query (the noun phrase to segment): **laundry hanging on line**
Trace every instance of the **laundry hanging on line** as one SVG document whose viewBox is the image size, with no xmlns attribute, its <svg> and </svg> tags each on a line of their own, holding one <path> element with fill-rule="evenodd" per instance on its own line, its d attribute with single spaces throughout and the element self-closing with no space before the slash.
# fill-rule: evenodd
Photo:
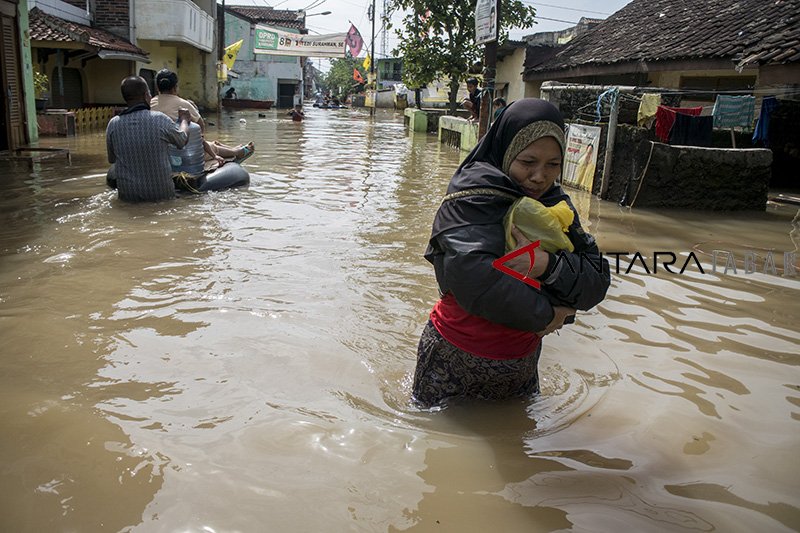
<svg viewBox="0 0 800 533">
<path fill-rule="evenodd" d="M 719 129 L 731 129 L 736 127 L 751 128 L 753 121 L 755 97 L 751 96 L 718 95 L 715 102 L 712 114 L 714 118 L 714 128 Z"/>
<path fill-rule="evenodd" d="M 675 116 L 675 120 L 670 132 L 669 140 L 670 144 L 675 145 L 709 147 L 712 145 L 713 124 L 713 116 L 695 116 L 678 113 Z"/>
<path fill-rule="evenodd" d="M 763 98 L 760 114 L 753 134 L 752 140 L 753 144 L 762 143 L 764 147 L 769 146 L 769 132 L 770 120 L 772 113 L 780 106 L 779 102 L 775 96 L 767 96 Z"/>
<path fill-rule="evenodd" d="M 700 115 L 702 111 L 702 106 L 687 108 L 677 108 L 661 105 L 657 107 L 656 116 L 656 135 L 661 142 L 666 143 L 669 141 L 669 135 L 675 121 L 676 113 L 694 116 Z"/>
<path fill-rule="evenodd" d="M 647 93 L 642 95 L 637 115 L 637 124 L 641 127 L 651 127 L 656 115 L 657 109 L 661 102 L 661 94 L 657 93 Z"/>
</svg>

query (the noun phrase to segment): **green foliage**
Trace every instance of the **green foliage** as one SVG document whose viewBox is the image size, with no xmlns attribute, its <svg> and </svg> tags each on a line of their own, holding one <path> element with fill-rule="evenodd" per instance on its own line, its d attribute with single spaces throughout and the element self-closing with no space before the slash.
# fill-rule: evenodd
<svg viewBox="0 0 800 533">
<path fill-rule="evenodd" d="M 403 10 L 409 13 L 403 20 L 403 27 L 395 31 L 401 41 L 394 54 L 404 58 L 404 83 L 411 88 L 420 87 L 439 78 L 449 78 L 454 86 L 467 77 L 470 66 L 481 59 L 484 47 L 474 43 L 475 33 L 475 0 L 453 2 L 452 0 L 391 0 L 391 10 Z M 499 25 L 501 43 L 507 37 L 509 27 L 531 27 L 534 23 L 535 9 L 517 0 L 501 0 L 501 17 Z M 455 111 L 456 95 L 451 93 L 450 104 L 451 112 Z"/>
<path fill-rule="evenodd" d="M 348 57 L 346 58 L 332 59 L 330 69 L 324 78 L 324 84 L 327 90 L 331 91 L 332 95 L 343 98 L 354 91 L 354 86 L 359 85 L 353 78 L 353 71 L 355 67 L 360 73 L 365 81 L 367 78 L 367 74 L 362 64 L 364 59 Z"/>
<path fill-rule="evenodd" d="M 49 79 L 47 75 L 42 73 L 37 69 L 33 69 L 33 75 L 34 89 L 37 97 L 41 96 L 49 91 Z"/>
</svg>

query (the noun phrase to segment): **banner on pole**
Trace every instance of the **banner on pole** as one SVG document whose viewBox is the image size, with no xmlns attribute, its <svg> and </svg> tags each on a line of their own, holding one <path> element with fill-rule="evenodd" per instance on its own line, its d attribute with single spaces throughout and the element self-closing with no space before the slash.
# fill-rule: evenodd
<svg viewBox="0 0 800 533">
<path fill-rule="evenodd" d="M 475 40 L 476 44 L 484 44 L 497 41 L 498 35 L 497 13 L 498 7 L 498 0 L 477 0 L 475 11 L 475 29 L 476 33 Z"/>
<path fill-rule="evenodd" d="M 597 156 L 601 132 L 601 127 L 574 124 L 570 124 L 568 129 L 565 159 L 565 163 L 563 169 L 562 184 L 591 192 L 596 168 Z"/>
<path fill-rule="evenodd" d="M 259 54 L 318 57 L 341 58 L 345 57 L 345 43 L 348 33 L 340 33 L 312 36 L 286 32 L 269 26 L 257 25 L 255 30 L 254 41 L 254 53 Z"/>
</svg>

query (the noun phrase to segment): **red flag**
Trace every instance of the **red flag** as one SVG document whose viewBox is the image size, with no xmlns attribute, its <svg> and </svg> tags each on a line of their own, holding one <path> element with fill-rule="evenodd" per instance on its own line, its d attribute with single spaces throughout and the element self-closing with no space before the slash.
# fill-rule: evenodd
<svg viewBox="0 0 800 533">
<path fill-rule="evenodd" d="M 353 75 L 353 79 L 359 83 L 365 83 L 365 81 L 362 76 L 358 70 L 359 69 L 354 68 Z"/>
<path fill-rule="evenodd" d="M 363 45 L 363 40 L 359 32 L 355 26 L 351 22 L 351 26 L 347 34 L 345 43 L 349 47 L 352 57 L 357 57 L 361 50 Z"/>
</svg>

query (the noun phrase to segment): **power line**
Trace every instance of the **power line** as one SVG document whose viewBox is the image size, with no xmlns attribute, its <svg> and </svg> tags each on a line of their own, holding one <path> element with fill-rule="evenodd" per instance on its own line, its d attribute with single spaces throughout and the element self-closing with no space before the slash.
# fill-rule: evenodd
<svg viewBox="0 0 800 533">
<path fill-rule="evenodd" d="M 523 3 L 530 5 L 547 7 L 565 10 L 586 13 L 605 15 L 611 15 L 612 13 L 594 11 L 590 10 L 560 6 L 551 4 L 547 4 L 536 1 L 528 1 L 522 0 L 522 4 Z"/>
<path fill-rule="evenodd" d="M 535 19 L 552 21 L 564 23 L 576 25 L 580 23 L 579 22 L 563 20 L 562 19 L 558 19 L 543 17 L 537 15 L 533 18 Z"/>
</svg>

